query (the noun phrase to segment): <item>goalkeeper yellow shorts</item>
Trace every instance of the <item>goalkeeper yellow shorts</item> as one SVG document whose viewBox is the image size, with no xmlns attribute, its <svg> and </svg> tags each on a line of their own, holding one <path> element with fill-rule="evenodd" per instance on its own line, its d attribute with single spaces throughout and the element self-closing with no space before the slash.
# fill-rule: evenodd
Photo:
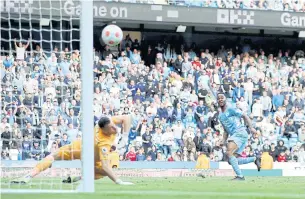
<svg viewBox="0 0 305 199">
<path fill-rule="evenodd" d="M 64 146 L 60 148 L 57 154 L 56 160 L 76 160 L 81 159 L 81 149 L 82 145 L 81 140 L 78 140 L 74 141 L 70 144 Z"/>
<path fill-rule="evenodd" d="M 76 140 L 75 142 L 74 140 L 71 144 L 67 145 L 64 146 L 59 149 L 57 155 L 56 160 L 81 160 L 81 156 L 82 142 L 81 140 Z M 95 144 L 95 155 L 94 153 L 95 159 L 95 165 L 94 163 L 95 169 L 95 179 L 99 179 L 104 177 L 102 171 L 102 166 L 101 159 L 107 159 L 108 156 L 102 153 L 101 154 L 101 150 L 98 150 L 99 147 Z"/>
</svg>

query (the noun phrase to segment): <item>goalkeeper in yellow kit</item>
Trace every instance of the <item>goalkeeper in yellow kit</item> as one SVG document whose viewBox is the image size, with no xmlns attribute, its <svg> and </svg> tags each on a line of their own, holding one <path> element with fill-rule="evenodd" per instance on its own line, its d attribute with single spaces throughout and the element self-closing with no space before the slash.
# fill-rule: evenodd
<svg viewBox="0 0 305 199">
<path fill-rule="evenodd" d="M 121 116 L 113 116 L 112 118 L 104 117 L 101 118 L 95 128 L 95 135 L 94 152 L 95 180 L 99 179 L 107 175 L 111 180 L 117 184 L 124 185 L 131 185 L 134 183 L 128 182 L 124 182 L 121 180 L 113 173 L 108 157 L 111 147 L 114 143 L 116 137 L 117 131 L 116 125 L 122 124 L 124 132 L 129 132 L 131 124 L 131 115 L 123 115 Z M 28 183 L 31 179 L 43 171 L 51 167 L 52 163 L 57 160 L 76 160 L 81 159 L 82 146 L 81 140 L 76 140 L 70 144 L 62 147 L 56 152 L 48 156 L 35 166 L 35 168 L 27 175 L 19 179 L 11 181 L 14 183 L 19 183 L 24 184 Z M 83 137 L 87 134 L 83 133 Z M 76 179 L 79 180 L 80 178 Z"/>
</svg>

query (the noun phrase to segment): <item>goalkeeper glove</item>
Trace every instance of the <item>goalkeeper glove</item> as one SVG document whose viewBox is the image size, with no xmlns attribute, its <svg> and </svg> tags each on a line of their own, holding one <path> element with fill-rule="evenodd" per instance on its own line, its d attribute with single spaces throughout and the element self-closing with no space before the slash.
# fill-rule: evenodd
<svg viewBox="0 0 305 199">
<path fill-rule="evenodd" d="M 119 185 L 135 185 L 133 183 L 129 182 L 124 182 L 120 179 L 118 179 L 118 181 L 117 179 L 115 183 Z"/>
</svg>

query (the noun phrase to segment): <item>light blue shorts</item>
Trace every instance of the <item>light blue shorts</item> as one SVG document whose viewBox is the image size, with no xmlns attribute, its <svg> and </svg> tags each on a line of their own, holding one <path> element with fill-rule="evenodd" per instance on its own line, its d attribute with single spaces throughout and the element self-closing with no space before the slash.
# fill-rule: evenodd
<svg viewBox="0 0 305 199">
<path fill-rule="evenodd" d="M 227 141 L 231 141 L 234 142 L 237 146 L 238 148 L 236 152 L 234 153 L 241 154 L 248 144 L 248 135 L 247 131 L 242 131 L 240 132 L 235 133 L 227 139 L 229 140 Z"/>
</svg>

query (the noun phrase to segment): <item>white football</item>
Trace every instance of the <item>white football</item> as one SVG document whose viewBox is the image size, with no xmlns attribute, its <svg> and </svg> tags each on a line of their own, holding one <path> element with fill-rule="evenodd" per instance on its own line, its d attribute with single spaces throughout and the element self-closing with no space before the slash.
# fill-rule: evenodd
<svg viewBox="0 0 305 199">
<path fill-rule="evenodd" d="M 120 27 L 119 27 L 115 25 L 109 25 L 105 27 L 102 32 L 102 39 L 106 45 L 113 46 L 117 46 L 122 41 L 123 37 L 123 32 Z"/>
</svg>

